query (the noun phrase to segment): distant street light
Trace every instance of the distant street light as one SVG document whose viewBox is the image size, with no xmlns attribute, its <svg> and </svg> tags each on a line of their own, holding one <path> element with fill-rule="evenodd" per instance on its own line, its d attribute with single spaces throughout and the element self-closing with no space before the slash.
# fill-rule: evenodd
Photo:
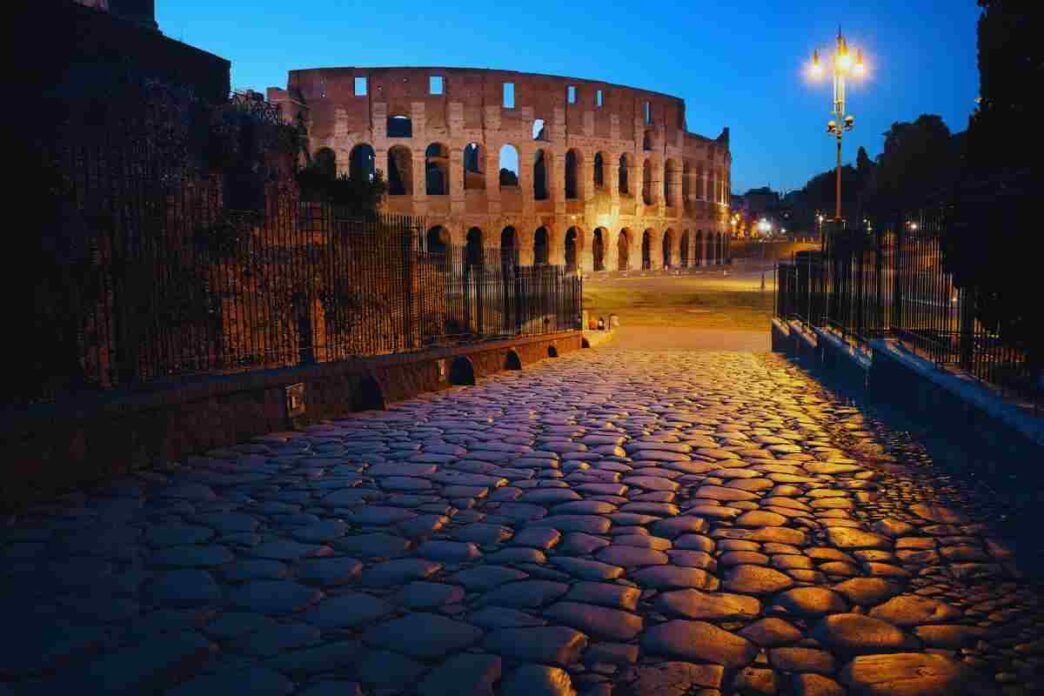
<svg viewBox="0 0 1044 696">
<path fill-rule="evenodd" d="M 758 228 L 759 232 L 761 232 L 763 236 L 768 236 L 772 229 L 772 225 L 767 219 L 763 218 L 758 222 Z"/>
<path fill-rule="evenodd" d="M 845 81 L 847 76 L 860 77 L 865 75 L 866 69 L 861 48 L 857 50 L 854 57 L 839 27 L 835 50 L 831 58 L 831 69 L 833 77 L 833 109 L 831 113 L 838 119 L 828 121 L 827 132 L 836 138 L 836 195 L 835 218 L 840 221 L 842 213 L 841 193 L 842 141 L 843 132 L 851 130 L 854 126 L 854 116 L 845 113 Z M 813 80 L 820 80 L 825 74 L 824 65 L 820 62 L 819 50 L 815 49 L 807 72 Z"/>
</svg>

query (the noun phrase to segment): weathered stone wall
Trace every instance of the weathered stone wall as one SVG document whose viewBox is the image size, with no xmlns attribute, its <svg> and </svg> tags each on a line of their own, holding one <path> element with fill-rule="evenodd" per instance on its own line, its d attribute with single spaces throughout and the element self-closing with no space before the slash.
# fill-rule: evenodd
<svg viewBox="0 0 1044 696">
<path fill-rule="evenodd" d="M 718 264 L 725 256 L 730 184 L 730 158 L 727 128 L 715 140 L 686 131 L 685 103 L 677 97 L 595 81 L 506 71 L 442 68 L 346 68 L 291 70 L 286 89 L 269 88 L 269 99 L 282 105 L 286 119 L 304 118 L 313 152 L 328 147 L 335 155 L 339 173 L 348 171 L 360 147 L 372 147 L 376 168 L 388 174 L 392 166 L 401 174 L 403 188 L 388 195 L 385 206 L 391 212 L 426 216 L 430 227 L 443 227 L 454 244 L 465 244 L 469 230 L 479 229 L 484 247 L 500 247 L 503 229 L 513 227 L 521 263 L 531 263 L 538 255 L 538 229 L 546 228 L 549 263 L 575 263 L 586 271 L 643 267 L 643 238 L 648 231 L 648 267 Z M 500 183 L 501 148 L 507 144 L 518 150 L 518 186 Z M 443 193 L 428 193 L 425 172 L 429 167 L 444 170 L 448 185 Z M 547 199 L 535 195 L 535 164 L 541 154 L 546 162 Z M 389 134 L 389 116 L 408 116 L 411 133 L 407 138 Z M 465 152 L 470 143 L 478 146 L 478 166 L 468 169 Z M 514 107 L 503 106 L 504 83 L 514 84 Z M 442 78 L 442 94 L 430 94 L 431 77 Z M 366 78 L 366 95 L 355 94 L 356 78 Z M 619 171 L 623 157 L 628 189 L 621 191 Z M 534 122 L 544 121 L 543 137 L 534 139 Z M 596 179 L 596 155 L 602 159 L 601 182 Z M 439 157 L 425 157 L 431 145 L 438 145 Z"/>
</svg>

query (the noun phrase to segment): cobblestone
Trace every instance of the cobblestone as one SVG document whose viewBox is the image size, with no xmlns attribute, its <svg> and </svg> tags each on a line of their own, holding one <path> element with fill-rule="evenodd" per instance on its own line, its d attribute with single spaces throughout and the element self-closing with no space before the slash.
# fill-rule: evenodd
<svg viewBox="0 0 1044 696">
<path fill-rule="evenodd" d="M 587 351 L 528 369 L 291 433 L 277 433 L 125 477 L 30 508 L 0 528 L 0 611 L 3 615 L 0 693 L 69 693 L 94 684 L 116 691 L 207 693 L 248 689 L 274 693 L 477 693 L 690 694 L 705 689 L 728 693 L 1029 693 L 1044 689 L 1044 621 L 1039 590 L 1018 572 L 1018 555 L 992 532 L 997 506 L 932 462 L 907 436 L 887 430 L 777 356 L 721 353 L 602 353 Z"/>
</svg>

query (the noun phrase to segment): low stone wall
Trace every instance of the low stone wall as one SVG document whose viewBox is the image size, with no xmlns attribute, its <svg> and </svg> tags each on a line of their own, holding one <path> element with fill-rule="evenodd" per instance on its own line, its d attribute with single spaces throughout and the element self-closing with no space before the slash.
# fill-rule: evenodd
<svg viewBox="0 0 1044 696">
<path fill-rule="evenodd" d="M 900 409 L 914 421 L 939 427 L 955 440 L 974 439 L 977 443 L 1010 454 L 1014 459 L 1038 460 L 1044 456 L 1044 418 L 1007 400 L 987 387 L 969 378 L 940 369 L 930 362 L 898 346 L 893 341 L 873 340 L 868 347 L 857 347 L 844 342 L 834 335 L 818 329 L 812 334 L 795 322 L 784 322 L 772 319 L 772 350 L 787 355 L 811 371 L 822 370 L 848 387 L 862 389 L 874 400 Z"/>
<path fill-rule="evenodd" d="M 461 370 L 473 380 L 507 369 L 522 369 L 543 359 L 581 348 L 581 332 L 564 333 L 433 349 L 425 351 L 258 372 L 202 377 L 136 392 L 124 391 L 90 394 L 74 401 L 43 405 L 0 416 L 0 462 L 0 509 L 7 509 L 159 461 L 172 461 L 190 454 L 230 445 L 260 434 L 292 428 L 405 399 L 423 392 L 450 387 Z"/>
</svg>

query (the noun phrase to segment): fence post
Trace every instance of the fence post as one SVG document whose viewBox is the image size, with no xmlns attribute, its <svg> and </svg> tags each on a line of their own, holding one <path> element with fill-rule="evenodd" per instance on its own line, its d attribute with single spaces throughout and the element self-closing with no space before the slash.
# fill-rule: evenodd
<svg viewBox="0 0 1044 696">
<path fill-rule="evenodd" d="M 902 337 L 903 317 L 903 276 L 904 272 L 903 251 L 905 236 L 901 214 L 894 221 L 895 246 L 893 254 L 893 303 L 892 320 L 888 331 L 898 337 L 901 341 Z"/>
</svg>

